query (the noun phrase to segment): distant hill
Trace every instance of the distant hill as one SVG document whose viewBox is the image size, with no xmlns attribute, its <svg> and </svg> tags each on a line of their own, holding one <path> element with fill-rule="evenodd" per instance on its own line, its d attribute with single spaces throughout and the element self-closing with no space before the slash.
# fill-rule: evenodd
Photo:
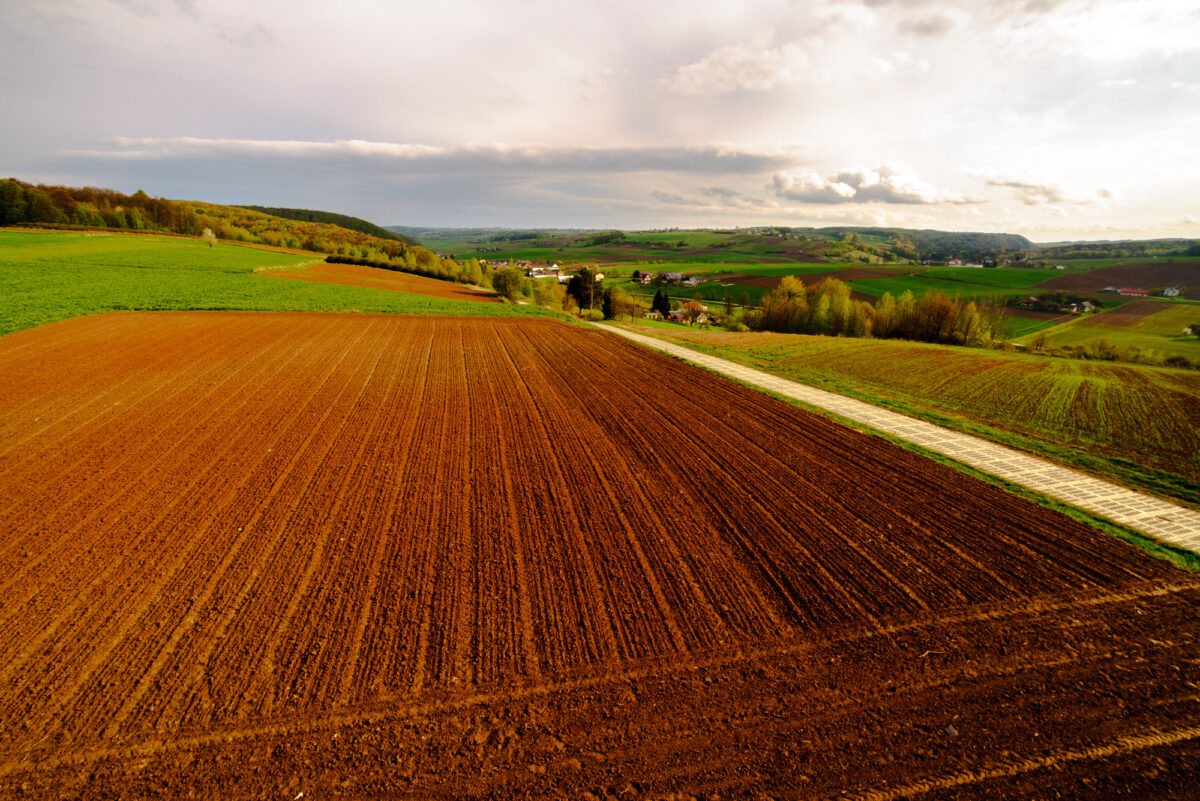
<svg viewBox="0 0 1200 801">
<path fill-rule="evenodd" d="M 416 244 L 414 239 L 397 232 L 356 217 L 327 211 L 259 206 L 255 205 L 241 205 L 240 207 L 287 219 L 305 222 L 314 222 L 330 224 L 385 239 L 391 239 L 410 244 Z"/>
<path fill-rule="evenodd" d="M 1027 250 L 1033 247 L 1033 243 L 1023 235 L 974 232 L 954 232 L 925 229 L 856 227 L 828 227 L 824 228 L 789 229 L 796 233 L 812 233 L 839 239 L 851 234 L 861 238 L 881 249 L 890 251 L 899 256 L 922 260 L 936 260 L 956 257 L 973 260 L 981 260 L 1001 254 Z"/>
<path fill-rule="evenodd" d="M 151 197 L 142 190 L 129 196 L 113 190 L 93 187 L 77 188 L 29 184 L 15 179 L 0 179 L 0 225 L 32 225 L 66 228 L 92 228 L 165 233 L 198 237 L 208 228 L 218 239 L 279 247 L 381 262 L 400 261 L 407 265 L 431 269 L 440 268 L 441 260 L 433 253 L 385 230 L 382 237 L 322 220 L 300 220 L 243 207 Z M 314 215 L 326 215 L 322 212 L 307 212 Z M 341 215 L 327 215 L 352 220 Z"/>
</svg>

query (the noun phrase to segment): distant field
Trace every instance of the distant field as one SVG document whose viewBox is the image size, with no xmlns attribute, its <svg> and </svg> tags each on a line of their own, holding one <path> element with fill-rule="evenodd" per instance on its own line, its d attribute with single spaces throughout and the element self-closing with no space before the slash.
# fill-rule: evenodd
<svg viewBox="0 0 1200 801">
<path fill-rule="evenodd" d="M 355 311 L 391 313 L 522 316 L 551 314 L 536 307 L 477 303 L 380 289 L 268 278 L 254 270 L 300 264 L 319 257 L 284 254 L 225 244 L 210 248 L 195 240 L 167 237 L 0 230 L 0 334 L 73 317 L 115 310 L 172 310 Z"/>
<path fill-rule="evenodd" d="M 1057 276 L 1043 283 L 1039 288 L 1048 290 L 1059 289 L 1070 291 L 1097 291 L 1109 286 L 1120 287 L 1124 286 L 1154 290 L 1172 286 L 1191 291 L 1193 296 L 1200 292 L 1200 260 L 1155 260 L 1120 264 L 1095 268 L 1087 272 Z"/>
<path fill-rule="evenodd" d="M 1200 374 L 1194 371 L 1068 359 L 894 341 L 754 333 L 701 332 L 678 329 L 654 333 L 798 381 L 871 402 L 1063 461 L 1141 488 L 1200 504 Z"/>
<path fill-rule="evenodd" d="M 475 289 L 453 282 L 379 268 L 347 264 L 332 264 L 323 261 L 303 268 L 274 271 L 265 274 L 274 277 L 409 293 L 469 302 L 498 303 L 499 299 L 494 293 Z"/>
<path fill-rule="evenodd" d="M 1146 301 L 1137 303 L 1154 303 L 1161 309 L 1149 315 L 1134 317 L 1125 312 L 1124 308 L 1082 318 L 1046 331 L 1045 345 L 1052 347 L 1076 346 L 1087 342 L 1104 339 L 1122 348 L 1137 348 L 1156 351 L 1166 355 L 1180 355 L 1195 360 L 1200 360 L 1200 341 L 1194 336 L 1184 336 L 1181 331 L 1186 327 L 1200 323 L 1200 305 L 1181 303 Z M 1110 314 L 1118 317 L 1119 325 L 1105 324 Z"/>
</svg>

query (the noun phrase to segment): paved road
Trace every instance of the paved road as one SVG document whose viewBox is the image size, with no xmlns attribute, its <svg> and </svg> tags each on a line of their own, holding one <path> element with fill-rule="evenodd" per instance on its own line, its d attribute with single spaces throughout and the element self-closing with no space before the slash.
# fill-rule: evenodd
<svg viewBox="0 0 1200 801">
<path fill-rule="evenodd" d="M 829 411 L 945 455 L 983 471 L 1100 515 L 1168 542 L 1200 552 L 1200 513 L 1113 484 L 982 439 L 953 431 L 856 400 L 818 389 L 665 341 L 606 325 L 599 325 L 605 330 L 739 380 Z"/>
</svg>

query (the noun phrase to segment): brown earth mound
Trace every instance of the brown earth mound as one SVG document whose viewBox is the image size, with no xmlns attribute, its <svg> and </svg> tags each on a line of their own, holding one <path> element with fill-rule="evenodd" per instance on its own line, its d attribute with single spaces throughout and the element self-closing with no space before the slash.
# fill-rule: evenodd
<svg viewBox="0 0 1200 801">
<path fill-rule="evenodd" d="M 301 270 L 281 270 L 264 274 L 274 277 L 315 282 L 330 283 L 427 295 L 442 298 L 480 302 L 499 302 L 499 298 L 492 293 L 467 287 L 456 283 L 391 270 L 355 265 L 322 262 Z"/>
<path fill-rule="evenodd" d="M 1200 779 L 1200 648 L 1194 623 L 1200 581 L 1078 523 L 903 450 L 602 333 L 545 321 L 285 314 L 156 313 L 96 315 L 0 338 L 0 797 L 222 797 L 703 796 L 875 797 L 1188 797 Z"/>
<path fill-rule="evenodd" d="M 1200 261 L 1185 262 L 1149 262 L 1119 265 L 1097 269 L 1083 274 L 1064 274 L 1048 279 L 1037 286 L 1038 290 L 1098 291 L 1107 287 L 1126 287 L 1148 289 L 1159 289 L 1167 287 L 1200 290 Z"/>
</svg>

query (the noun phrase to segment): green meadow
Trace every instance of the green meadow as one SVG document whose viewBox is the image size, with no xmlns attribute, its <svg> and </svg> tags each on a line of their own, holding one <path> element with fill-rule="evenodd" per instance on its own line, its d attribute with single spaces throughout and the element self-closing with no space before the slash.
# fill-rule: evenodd
<svg viewBox="0 0 1200 801">
<path fill-rule="evenodd" d="M 1102 315 L 1089 316 L 1045 330 L 1044 346 L 1053 348 L 1078 346 L 1099 340 L 1106 340 L 1119 348 L 1128 349 L 1136 348 L 1146 351 L 1156 351 L 1167 356 L 1178 355 L 1200 362 L 1200 339 L 1193 335 L 1185 335 L 1182 329 L 1195 325 L 1200 327 L 1200 304 L 1177 302 L 1161 302 L 1161 309 L 1126 326 L 1109 325 L 1102 322 Z M 1027 335 L 1022 340 L 1027 344 L 1033 336 Z"/>
<path fill-rule="evenodd" d="M 296 255 L 221 243 L 212 248 L 196 240 L 161 236 L 0 230 L 0 334 L 78 316 L 119 310 L 353 311 L 382 313 L 508 316 L 553 314 L 538 307 L 473 303 L 391 291 L 300 281 L 281 281 L 256 273 L 256 269 L 284 268 L 321 258 L 317 255 Z"/>
</svg>

